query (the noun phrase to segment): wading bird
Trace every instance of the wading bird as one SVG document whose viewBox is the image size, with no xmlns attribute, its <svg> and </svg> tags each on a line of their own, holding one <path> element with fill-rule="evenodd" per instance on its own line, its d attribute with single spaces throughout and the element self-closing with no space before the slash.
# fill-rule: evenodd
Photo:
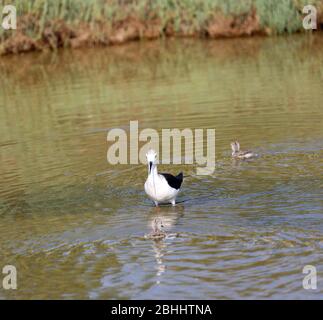
<svg viewBox="0 0 323 320">
<path fill-rule="evenodd" d="M 171 203 L 174 207 L 176 202 L 176 197 L 180 189 L 183 180 L 183 176 L 182 172 L 175 176 L 168 173 L 158 173 L 157 168 L 157 154 L 154 150 L 150 149 L 146 155 L 148 167 L 148 176 L 144 186 L 146 193 L 150 199 L 154 202 L 157 207 L 159 203 Z"/>
</svg>

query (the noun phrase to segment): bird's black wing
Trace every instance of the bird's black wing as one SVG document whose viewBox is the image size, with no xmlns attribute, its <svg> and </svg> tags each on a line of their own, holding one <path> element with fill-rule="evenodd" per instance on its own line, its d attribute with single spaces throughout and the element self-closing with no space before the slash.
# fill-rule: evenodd
<svg viewBox="0 0 323 320">
<path fill-rule="evenodd" d="M 172 174 L 164 173 L 160 173 L 166 180 L 170 187 L 174 188 L 175 189 L 179 189 L 181 186 L 183 179 L 183 173 L 181 172 L 176 176 L 170 175 Z"/>
</svg>

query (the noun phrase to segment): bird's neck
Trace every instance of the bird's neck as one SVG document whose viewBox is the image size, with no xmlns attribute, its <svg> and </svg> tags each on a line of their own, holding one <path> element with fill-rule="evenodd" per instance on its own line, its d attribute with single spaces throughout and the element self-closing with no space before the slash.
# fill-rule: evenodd
<svg viewBox="0 0 323 320">
<path fill-rule="evenodd" d="M 149 174 L 150 175 L 156 176 L 158 173 L 157 169 L 157 165 L 155 164 L 153 164 L 151 170 Z"/>
</svg>

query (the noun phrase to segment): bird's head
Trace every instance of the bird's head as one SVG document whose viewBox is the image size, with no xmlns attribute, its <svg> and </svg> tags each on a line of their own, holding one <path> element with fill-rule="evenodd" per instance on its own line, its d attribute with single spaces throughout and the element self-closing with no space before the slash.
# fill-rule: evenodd
<svg viewBox="0 0 323 320">
<path fill-rule="evenodd" d="M 150 148 L 146 154 L 147 162 L 148 166 L 148 170 L 150 174 L 153 165 L 155 165 L 157 161 L 157 154 L 155 150 L 151 149 Z"/>
<path fill-rule="evenodd" d="M 233 153 L 239 152 L 240 148 L 240 145 L 238 141 L 234 141 L 236 142 L 231 142 L 231 146 Z"/>
<path fill-rule="evenodd" d="M 155 218 L 152 222 L 152 228 L 154 232 L 157 232 L 162 231 L 162 230 L 164 227 L 162 219 L 157 217 L 158 218 Z"/>
</svg>

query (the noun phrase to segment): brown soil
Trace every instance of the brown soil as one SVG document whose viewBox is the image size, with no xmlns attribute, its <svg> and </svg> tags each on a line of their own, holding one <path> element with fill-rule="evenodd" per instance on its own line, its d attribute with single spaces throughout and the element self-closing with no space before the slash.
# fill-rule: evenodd
<svg viewBox="0 0 323 320">
<path fill-rule="evenodd" d="M 226 37 L 248 36 L 258 33 L 256 34 L 264 33 L 264 30 L 261 29 L 258 17 L 254 9 L 252 12 L 243 16 L 235 17 L 229 17 L 217 16 L 208 24 L 207 29 L 207 33 L 211 38 Z"/>
</svg>

